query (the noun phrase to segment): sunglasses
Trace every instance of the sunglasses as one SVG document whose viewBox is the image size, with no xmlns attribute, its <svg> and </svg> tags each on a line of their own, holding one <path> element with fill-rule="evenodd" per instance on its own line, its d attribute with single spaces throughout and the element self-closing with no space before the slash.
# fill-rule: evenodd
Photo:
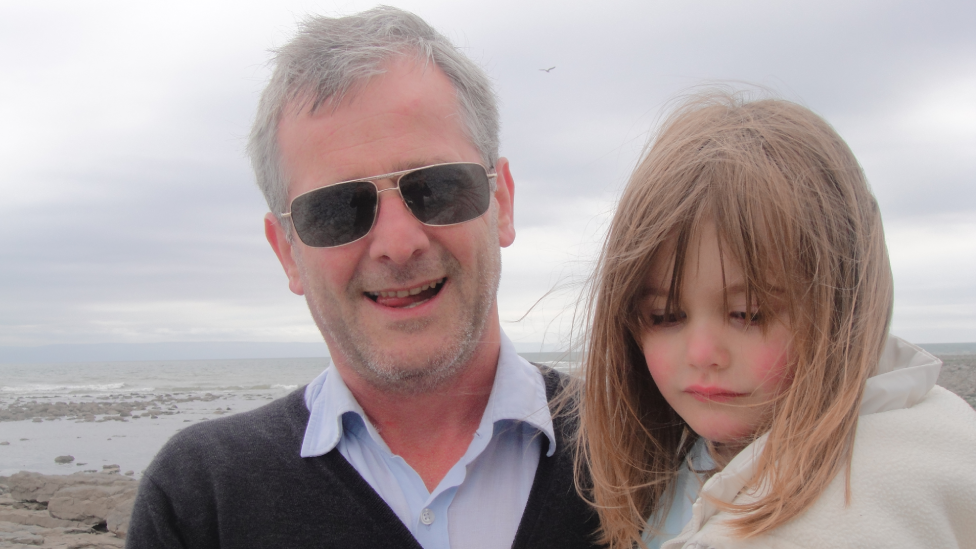
<svg viewBox="0 0 976 549">
<path fill-rule="evenodd" d="M 406 207 L 417 220 L 427 226 L 444 226 L 462 223 L 478 218 L 488 210 L 497 174 L 489 174 L 484 166 L 476 163 L 445 163 L 385 174 L 360 180 L 340 182 L 306 192 L 293 199 L 289 212 L 282 215 L 290 218 L 301 242 L 310 247 L 336 247 L 354 242 L 366 236 L 375 224 L 380 193 L 394 190 L 398 191 Z M 392 187 L 379 189 L 374 181 L 392 179 L 394 183 Z"/>
</svg>

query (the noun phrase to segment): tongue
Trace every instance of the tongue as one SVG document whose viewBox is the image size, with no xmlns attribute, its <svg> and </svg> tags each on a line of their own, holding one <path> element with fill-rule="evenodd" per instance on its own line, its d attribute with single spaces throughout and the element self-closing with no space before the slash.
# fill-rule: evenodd
<svg viewBox="0 0 976 549">
<path fill-rule="evenodd" d="M 437 293 L 437 289 L 431 288 L 414 295 L 410 295 L 405 297 L 386 297 L 380 296 L 376 298 L 376 302 L 381 305 L 394 308 L 401 308 L 420 303 L 433 297 Z"/>
</svg>

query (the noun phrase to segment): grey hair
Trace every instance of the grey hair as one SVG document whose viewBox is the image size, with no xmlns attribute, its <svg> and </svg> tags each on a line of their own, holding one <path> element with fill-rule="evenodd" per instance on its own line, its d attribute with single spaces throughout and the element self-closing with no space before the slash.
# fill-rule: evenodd
<svg viewBox="0 0 976 549">
<path fill-rule="evenodd" d="M 422 62 L 432 61 L 450 79 L 456 90 L 460 113 L 466 132 L 488 168 L 493 168 L 498 156 L 499 119 L 496 98 L 486 73 L 463 54 L 446 38 L 415 14 L 390 6 L 380 6 L 354 15 L 337 18 L 318 16 L 309 17 L 300 25 L 298 33 L 290 42 L 273 51 L 273 74 L 261 97 L 247 148 L 258 184 L 271 210 L 280 220 L 287 207 L 288 182 L 281 165 L 277 139 L 277 128 L 286 108 L 299 100 L 298 109 L 309 107 L 313 111 L 328 101 L 335 109 L 347 93 L 355 93 L 358 85 L 372 77 L 384 73 L 384 64 L 392 58 L 414 54 Z"/>
</svg>

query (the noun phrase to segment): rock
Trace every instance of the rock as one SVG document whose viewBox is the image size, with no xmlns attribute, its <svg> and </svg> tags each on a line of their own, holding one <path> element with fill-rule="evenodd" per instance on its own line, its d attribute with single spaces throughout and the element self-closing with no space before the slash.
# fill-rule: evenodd
<svg viewBox="0 0 976 549">
<path fill-rule="evenodd" d="M 6 533 L 25 532 L 42 536 L 51 532 L 52 532 L 52 529 L 33 525 L 26 525 L 5 521 L 0 521 L 0 532 Z"/>
<path fill-rule="evenodd" d="M 10 485 L 10 494 L 0 496 L 0 547 L 14 549 L 40 546 L 66 549 L 122 549 L 138 486 L 136 479 L 118 475 L 118 465 L 109 465 L 110 473 L 76 473 L 69 475 L 45 475 L 23 471 L 8 477 L 0 477 L 0 481 Z"/>
<path fill-rule="evenodd" d="M 53 495 L 48 504 L 48 511 L 52 517 L 80 522 L 93 525 L 106 521 L 108 516 L 118 507 L 134 500 L 136 493 L 135 487 L 91 485 L 75 485 L 61 488 Z"/>
<path fill-rule="evenodd" d="M 63 455 L 65 456 L 60 456 L 56 457 L 54 461 L 57 463 L 62 464 L 73 462 L 75 458 L 73 456 L 69 455 Z"/>
<path fill-rule="evenodd" d="M 44 542 L 44 537 L 24 531 L 10 533 L 0 532 L 0 543 L 11 544 L 36 545 L 42 545 Z"/>
<path fill-rule="evenodd" d="M 122 549 L 124 542 L 112 533 L 94 531 L 88 527 L 80 527 L 76 526 L 47 528 L 0 521 L 0 532 L 7 535 L 0 538 L 0 547 L 14 549 L 33 549 L 37 547 L 37 539 L 29 536 L 36 536 L 43 539 L 43 547 L 54 547 L 62 549 Z M 11 537 L 10 534 L 19 534 Z"/>
<path fill-rule="evenodd" d="M 121 503 L 112 510 L 106 517 L 106 526 L 108 531 L 113 533 L 118 537 L 124 539 L 127 534 L 127 530 L 134 503 L 134 497 Z"/>
<path fill-rule="evenodd" d="M 104 465 L 102 469 L 103 469 L 102 473 L 114 474 L 118 474 L 120 471 L 120 466 L 116 464 L 112 464 L 108 465 Z"/>
<path fill-rule="evenodd" d="M 87 485 L 118 486 L 136 490 L 138 483 L 135 479 L 114 474 L 77 472 L 69 475 L 49 475 L 22 471 L 9 477 L 7 483 L 10 487 L 11 497 L 23 501 L 31 501 L 47 503 L 58 490 L 68 486 Z"/>
<path fill-rule="evenodd" d="M 0 446 L 6 446 L 10 444 L 9 441 L 2 441 L 1 443 L 0 441 Z"/>
<path fill-rule="evenodd" d="M 33 501 L 46 503 L 50 498 L 65 482 L 66 477 L 48 476 L 35 473 L 31 473 L 22 471 L 11 476 L 9 480 L 9 484 L 11 488 L 11 496 L 15 499 L 23 501 Z"/>
<path fill-rule="evenodd" d="M 75 528 L 80 525 L 76 522 L 54 518 L 49 515 L 46 511 L 42 512 L 19 509 L 9 510 L 4 510 L 0 509 L 0 525 L 4 522 L 13 523 L 20 525 L 31 525 L 46 528 L 55 528 L 62 527 Z"/>
<path fill-rule="evenodd" d="M 130 477 L 134 475 L 134 471 L 133 470 L 129 470 L 124 473 L 125 476 L 130 476 Z"/>
<path fill-rule="evenodd" d="M 124 541 L 113 536 L 104 534 L 100 535 L 94 534 L 79 536 L 67 536 L 64 538 L 68 543 L 65 545 L 66 549 L 122 549 L 124 546 Z"/>
</svg>

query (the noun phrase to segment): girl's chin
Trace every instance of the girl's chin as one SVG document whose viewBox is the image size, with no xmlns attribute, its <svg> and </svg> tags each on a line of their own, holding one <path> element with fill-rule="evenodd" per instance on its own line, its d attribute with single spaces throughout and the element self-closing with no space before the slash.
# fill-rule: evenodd
<svg viewBox="0 0 976 549">
<path fill-rule="evenodd" d="M 721 446 L 741 449 L 748 445 L 753 439 L 751 430 L 747 426 L 713 425 L 703 426 L 700 430 L 693 427 L 693 429 L 699 436 L 716 446 Z"/>
</svg>

